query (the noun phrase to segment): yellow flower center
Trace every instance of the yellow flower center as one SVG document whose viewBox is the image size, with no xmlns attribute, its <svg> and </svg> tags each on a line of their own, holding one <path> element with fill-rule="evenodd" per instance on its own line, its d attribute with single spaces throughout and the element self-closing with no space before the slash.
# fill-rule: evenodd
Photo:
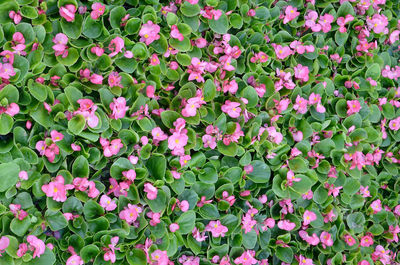
<svg viewBox="0 0 400 265">
<path fill-rule="evenodd" d="M 147 38 L 150 36 L 147 34 L 145 34 L 144 37 Z"/>
<path fill-rule="evenodd" d="M 179 143 L 179 139 L 177 139 L 176 138 L 175 143 Z"/>
<path fill-rule="evenodd" d="M 54 193 L 58 192 L 58 190 L 59 189 L 55 188 L 53 190 Z"/>
</svg>

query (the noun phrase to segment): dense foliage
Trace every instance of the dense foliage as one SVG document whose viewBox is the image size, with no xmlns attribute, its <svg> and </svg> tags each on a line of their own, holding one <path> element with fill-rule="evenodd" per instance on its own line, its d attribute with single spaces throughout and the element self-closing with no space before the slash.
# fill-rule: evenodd
<svg viewBox="0 0 400 265">
<path fill-rule="evenodd" d="M 108 0 L 104 2 L 67 0 L 0 0 L 0 7 L 0 214 L 0 265 L 24 264 L 37 265 L 66 264 L 194 265 L 203 264 L 261 264 L 359 264 L 399 264 L 400 164 L 400 68 L 399 64 L 400 6 L 398 0 L 176 0 L 171 2 L 159 0 Z"/>
</svg>

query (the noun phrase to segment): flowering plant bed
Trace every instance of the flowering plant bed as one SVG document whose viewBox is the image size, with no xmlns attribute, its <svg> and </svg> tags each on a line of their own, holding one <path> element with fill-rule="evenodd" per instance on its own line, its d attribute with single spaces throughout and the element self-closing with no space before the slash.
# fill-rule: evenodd
<svg viewBox="0 0 400 265">
<path fill-rule="evenodd" d="M 400 182 L 399 174 L 400 152 L 400 52 L 400 3 L 396 0 L 174 0 L 108 0 L 104 2 L 67 0 L 2 0 L 0 4 L 0 209 L 0 265 L 105 264 L 155 265 L 250 264 L 333 264 L 400 264 L 399 252 Z"/>
</svg>

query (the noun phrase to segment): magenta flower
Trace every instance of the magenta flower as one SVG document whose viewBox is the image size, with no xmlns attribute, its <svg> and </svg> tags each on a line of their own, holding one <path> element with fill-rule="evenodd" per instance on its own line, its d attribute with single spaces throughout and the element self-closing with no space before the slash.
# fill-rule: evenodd
<svg viewBox="0 0 400 265">
<path fill-rule="evenodd" d="M 68 37 L 64 34 L 63 33 L 59 33 L 51 40 L 56 44 L 52 47 L 55 52 L 55 56 L 60 56 L 61 54 L 62 58 L 64 58 L 68 56 L 68 49 L 67 45 L 68 41 Z"/>
<path fill-rule="evenodd" d="M 360 241 L 360 245 L 363 247 L 368 247 L 374 244 L 374 240 L 373 239 L 370 235 L 365 235 L 367 236 L 363 236 Z"/>
<path fill-rule="evenodd" d="M 217 145 L 216 140 L 216 138 L 210 135 L 207 134 L 202 136 L 202 140 L 204 145 L 204 148 L 207 148 L 208 147 L 212 149 L 215 149 Z"/>
<path fill-rule="evenodd" d="M 184 37 L 182 33 L 180 33 L 178 27 L 176 25 L 172 25 L 171 28 L 171 32 L 170 34 L 171 38 L 178 39 L 179 41 L 183 41 L 184 39 Z"/>
<path fill-rule="evenodd" d="M 211 232 L 213 237 L 225 237 L 225 233 L 229 232 L 228 231 L 228 229 L 226 226 L 222 225 L 220 221 L 218 220 L 216 221 L 210 221 L 206 227 L 205 226 L 205 231 L 207 231 Z"/>
<path fill-rule="evenodd" d="M 156 187 L 155 187 L 150 183 L 145 183 L 144 186 L 144 192 L 146 192 L 146 195 L 149 200 L 154 200 L 158 197 L 157 196 L 158 191 Z"/>
<path fill-rule="evenodd" d="M 132 224 L 135 222 L 139 215 L 142 211 L 142 209 L 136 205 L 129 204 L 119 213 L 119 217 L 123 220 L 124 220 L 129 224 L 131 225 Z"/>
<path fill-rule="evenodd" d="M 30 250 L 31 248 L 34 252 L 32 258 L 40 257 L 45 251 L 46 246 L 45 246 L 44 242 L 33 235 L 29 235 L 27 238 L 27 241 L 30 245 Z"/>
<path fill-rule="evenodd" d="M 236 102 L 231 102 L 230 100 L 226 100 L 224 105 L 221 106 L 221 110 L 226 113 L 231 117 L 233 118 L 237 118 L 240 116 L 241 112 L 240 103 Z"/>
<path fill-rule="evenodd" d="M 312 260 L 312 259 L 307 258 L 301 255 L 299 257 L 299 265 L 314 265 L 313 261 Z"/>
<path fill-rule="evenodd" d="M 121 139 L 115 139 L 110 142 L 107 142 L 109 141 L 105 139 L 104 144 L 105 142 L 104 146 L 102 143 L 103 151 L 103 153 L 105 157 L 110 157 L 119 153 L 120 150 L 123 146 Z"/>
<path fill-rule="evenodd" d="M 162 251 L 158 249 L 151 254 L 151 259 L 156 262 L 150 264 L 154 264 L 161 265 L 166 265 L 170 264 L 169 261 L 168 254 L 167 256 L 167 251 Z"/>
<path fill-rule="evenodd" d="M 48 184 L 46 184 L 41 187 L 42 190 L 46 195 L 48 197 L 54 198 L 52 199 L 59 202 L 63 202 L 66 201 L 67 197 L 67 190 L 70 190 L 74 188 L 74 185 L 68 184 L 64 185 L 64 177 L 60 175 L 58 175 L 54 180 Z"/>
<path fill-rule="evenodd" d="M 52 130 L 50 134 L 51 136 L 51 138 L 53 142 L 57 142 L 63 140 L 64 136 L 63 134 L 56 131 L 57 130 Z"/>
<path fill-rule="evenodd" d="M 130 107 L 126 106 L 126 101 L 124 97 L 119 97 L 117 98 L 113 98 L 113 102 L 110 103 L 110 108 L 112 111 L 112 115 L 111 113 L 110 118 L 115 119 L 120 119 L 125 117 L 126 113 L 126 112 L 129 108 Z"/>
<path fill-rule="evenodd" d="M 104 49 L 100 47 L 96 46 L 95 46 L 90 49 L 91 53 L 95 54 L 99 57 L 104 53 Z"/>
<path fill-rule="evenodd" d="M 155 65 L 159 65 L 160 63 L 160 61 L 157 55 L 157 54 L 154 53 L 154 55 L 153 53 L 150 59 L 150 65 L 155 66 Z"/>
<path fill-rule="evenodd" d="M 344 240 L 349 246 L 353 246 L 356 242 L 355 240 L 351 235 L 347 234 L 344 236 Z"/>
<path fill-rule="evenodd" d="M 159 26 L 156 24 L 155 24 L 150 20 L 146 22 L 148 23 L 143 24 L 141 30 L 140 28 L 139 35 L 141 36 L 140 41 L 146 43 L 146 45 L 150 45 L 153 41 L 157 40 L 161 37 L 160 36 L 158 33 L 160 32 L 160 26 Z"/>
<path fill-rule="evenodd" d="M 358 113 L 360 111 L 361 107 L 360 102 L 357 100 L 349 100 L 351 101 L 347 101 L 347 108 L 348 106 L 347 114 L 350 115 L 355 114 L 353 113 Z"/>
<path fill-rule="evenodd" d="M 7 249 L 9 245 L 10 240 L 9 239 L 8 237 L 4 236 L 3 236 L 0 238 L 0 257 L 2 256 L 1 253 L 4 253 L 5 251 L 5 249 Z"/>
<path fill-rule="evenodd" d="M 14 103 L 10 103 L 10 105 L 6 108 L 5 113 L 12 117 L 19 113 L 20 109 L 18 105 L 19 104 Z M 1 107 L 0 109 L 0 115 L 2 112 Z"/>
<path fill-rule="evenodd" d="M 120 52 L 121 52 L 124 47 L 124 41 L 123 39 L 119 37 L 114 37 L 116 38 L 112 39 L 108 47 L 108 49 L 112 52 L 108 55 L 111 57 L 114 57 L 116 55 Z"/>
<path fill-rule="evenodd" d="M 13 20 L 15 24 L 19 24 L 22 19 L 22 17 L 19 11 L 15 12 L 16 11 L 13 10 L 9 11 L 9 18 L 13 19 Z"/>
<path fill-rule="evenodd" d="M 94 104 L 92 100 L 88 99 L 80 99 L 76 102 L 81 105 L 80 106 L 78 110 L 73 113 L 74 116 L 80 114 L 84 117 L 89 127 L 93 128 L 97 126 L 99 122 L 99 119 L 95 113 L 97 106 Z"/>
<path fill-rule="evenodd" d="M 283 20 L 283 24 L 287 24 L 289 22 L 293 20 L 301 14 L 296 10 L 298 9 L 293 7 L 293 6 L 290 5 L 286 7 L 285 11 L 285 15 Z"/>
<path fill-rule="evenodd" d="M 72 4 L 67 4 L 59 9 L 59 12 L 62 17 L 68 22 L 73 22 L 75 18 L 75 14 L 77 10 L 76 6 Z"/>
<path fill-rule="evenodd" d="M 97 20 L 100 16 L 104 14 L 105 10 L 105 6 L 103 4 L 99 3 L 94 3 L 93 5 L 92 3 L 92 7 L 91 5 L 93 11 L 90 14 L 91 18 L 95 20 Z"/>
<path fill-rule="evenodd" d="M 104 209 L 108 211 L 112 211 L 117 208 L 117 206 L 116 202 L 106 195 L 102 195 L 100 199 L 100 204 Z"/>
<path fill-rule="evenodd" d="M 334 17 L 330 14 L 326 14 L 322 16 L 321 15 L 319 19 L 319 23 L 321 26 L 322 30 L 324 33 L 328 33 L 331 29 L 331 24 L 334 20 Z"/>
</svg>

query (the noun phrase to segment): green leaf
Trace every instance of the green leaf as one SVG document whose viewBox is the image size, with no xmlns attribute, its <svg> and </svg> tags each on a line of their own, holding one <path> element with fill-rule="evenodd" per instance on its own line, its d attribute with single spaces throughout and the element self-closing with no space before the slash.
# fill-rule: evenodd
<svg viewBox="0 0 400 265">
<path fill-rule="evenodd" d="M 147 197 L 146 196 L 146 201 L 150 208 L 153 212 L 161 212 L 166 208 L 167 204 L 167 197 L 165 193 L 162 189 L 158 189 L 158 191 L 156 199 L 152 200 L 147 199 Z"/>
<path fill-rule="evenodd" d="M 229 24 L 227 16 L 224 14 L 222 14 L 220 18 L 217 20 L 214 19 L 208 20 L 209 25 L 212 31 L 213 30 L 215 33 L 220 34 L 226 34 L 229 27 Z"/>
<path fill-rule="evenodd" d="M 271 173 L 271 171 L 268 165 L 262 161 L 258 160 L 255 160 L 250 163 L 253 167 L 253 171 L 251 172 L 247 175 L 249 179 L 256 183 L 266 183 L 269 181 Z"/>
<path fill-rule="evenodd" d="M 370 65 L 369 65 L 367 70 L 365 74 L 365 78 L 367 78 L 369 77 L 375 80 L 378 80 L 381 75 L 381 68 L 378 63 L 374 63 Z"/>
<path fill-rule="evenodd" d="M 177 112 L 170 110 L 166 110 L 161 113 L 161 119 L 164 125 L 169 128 L 173 128 L 174 127 L 173 123 L 179 118 L 182 116 Z"/>
<path fill-rule="evenodd" d="M 46 247 L 46 249 L 44 253 L 39 257 L 36 258 L 29 261 L 29 265 L 52 265 L 56 262 L 56 258 L 54 254 L 51 250 Z"/>
<path fill-rule="evenodd" d="M 0 135 L 5 135 L 9 133 L 12 129 L 14 122 L 12 117 L 7 114 L 0 114 Z"/>
<path fill-rule="evenodd" d="M 45 216 L 45 218 L 50 227 L 52 231 L 57 231 L 62 229 L 68 225 L 66 218 L 64 216 L 61 212 L 55 212 L 48 210 L 47 209 Z"/>
<path fill-rule="evenodd" d="M 82 132 L 85 127 L 86 123 L 85 118 L 80 114 L 79 114 L 75 116 L 70 120 L 68 122 L 68 128 L 74 135 L 78 135 Z"/>
<path fill-rule="evenodd" d="M 181 5 L 180 12 L 181 10 L 182 14 L 188 17 L 192 17 L 197 16 L 200 12 L 200 8 L 198 4 L 193 5 L 186 1 Z"/>
<path fill-rule="evenodd" d="M 75 159 L 75 160 L 72 166 L 72 175 L 76 178 L 85 178 L 89 177 L 89 164 L 87 160 L 84 156 L 83 157 L 82 155 Z"/>
<path fill-rule="evenodd" d="M 224 141 L 218 141 L 217 146 L 218 151 L 224 155 L 233 157 L 236 156 L 238 148 L 237 149 L 237 144 L 234 142 L 232 142 L 228 145 L 226 145 L 222 142 Z"/>
<path fill-rule="evenodd" d="M 87 37 L 91 39 L 95 39 L 99 37 L 101 35 L 103 28 L 102 22 L 98 20 L 94 20 L 89 16 L 86 17 L 83 27 L 83 34 Z"/>
<path fill-rule="evenodd" d="M 72 22 L 68 22 L 63 18 L 62 17 L 60 25 L 61 23 L 62 32 L 68 36 L 70 38 L 74 39 L 78 39 L 82 31 L 83 19 L 82 15 L 76 14 L 75 15 L 75 20 Z"/>
<path fill-rule="evenodd" d="M 15 218 L 11 221 L 10 228 L 13 233 L 21 237 L 25 235 L 29 228 L 31 224 L 31 220 L 29 216 L 28 216 L 21 220 Z"/>
<path fill-rule="evenodd" d="M 289 168 L 295 173 L 306 173 L 308 170 L 308 161 L 300 157 L 297 157 L 289 161 Z"/>
<path fill-rule="evenodd" d="M 328 198 L 328 191 L 321 185 L 314 191 L 313 200 L 318 204 L 323 204 Z"/>
<path fill-rule="evenodd" d="M 293 258 L 293 250 L 289 247 L 284 247 L 278 246 L 276 249 L 275 255 L 282 261 L 290 264 L 292 262 Z"/>
<path fill-rule="evenodd" d="M 43 85 L 37 82 L 33 82 L 33 80 L 29 80 L 28 85 L 29 92 L 38 100 L 42 102 L 47 98 L 47 88 Z"/>
<path fill-rule="evenodd" d="M 163 180 L 165 175 L 166 169 L 166 160 L 164 156 L 162 155 L 157 154 L 153 154 L 146 163 L 146 167 L 148 168 L 150 176 L 154 177 L 154 178 L 159 180 Z"/>
<path fill-rule="evenodd" d="M 89 261 L 94 259 L 98 254 L 100 252 L 99 248 L 95 245 L 91 244 L 91 245 L 84 246 L 80 251 L 80 256 L 85 263 L 91 262 Z"/>
<path fill-rule="evenodd" d="M 181 215 L 176 221 L 179 226 L 179 230 L 178 231 L 182 234 L 186 234 L 191 233 L 195 226 L 196 214 L 194 211 L 190 210 Z"/>
<path fill-rule="evenodd" d="M 341 17 L 345 17 L 348 14 L 350 14 L 355 17 L 356 15 L 353 7 L 348 1 L 342 3 L 337 11 L 337 18 Z"/>
<path fill-rule="evenodd" d="M 145 253 L 140 249 L 134 248 L 126 253 L 126 258 L 129 264 L 132 265 L 146 265 L 147 263 L 147 259 Z"/>
<path fill-rule="evenodd" d="M 60 55 L 61 56 L 56 56 L 57 61 L 62 64 L 66 66 L 71 66 L 76 63 L 80 56 L 77 49 L 73 48 L 69 48 L 68 51 L 68 55 L 64 58 Z"/>
<path fill-rule="evenodd" d="M 18 182 L 18 176 L 20 169 L 20 168 L 17 164 L 13 162 L 8 162 L 10 163 L 4 163 L 0 164 L 0 192 L 3 192 L 7 190 Z"/>
<path fill-rule="evenodd" d="M 122 177 L 122 173 L 123 171 L 127 171 L 131 169 L 134 169 L 134 167 L 130 161 L 126 158 L 121 157 L 113 163 L 110 169 L 110 173 L 111 177 L 117 179 L 121 179 Z"/>
<path fill-rule="evenodd" d="M 347 216 L 347 223 L 348 227 L 354 231 L 356 233 L 362 233 L 364 230 L 365 217 L 364 216 L 361 212 L 354 212 L 356 213 L 352 213 Z"/>
<path fill-rule="evenodd" d="M 208 102 L 213 100 L 216 94 L 216 87 L 214 83 L 211 79 L 207 79 L 204 85 L 203 89 L 204 101 Z"/>
<path fill-rule="evenodd" d="M 229 18 L 230 24 L 231 24 L 233 28 L 238 29 L 240 29 L 241 28 L 243 24 L 243 20 L 241 16 L 238 14 L 234 13 L 232 14 L 231 14 Z"/>
<path fill-rule="evenodd" d="M 85 219 L 90 220 L 95 218 L 104 214 L 104 208 L 102 207 L 96 202 L 92 200 L 88 200 L 84 205 L 83 211 L 85 218 Z"/>
</svg>

